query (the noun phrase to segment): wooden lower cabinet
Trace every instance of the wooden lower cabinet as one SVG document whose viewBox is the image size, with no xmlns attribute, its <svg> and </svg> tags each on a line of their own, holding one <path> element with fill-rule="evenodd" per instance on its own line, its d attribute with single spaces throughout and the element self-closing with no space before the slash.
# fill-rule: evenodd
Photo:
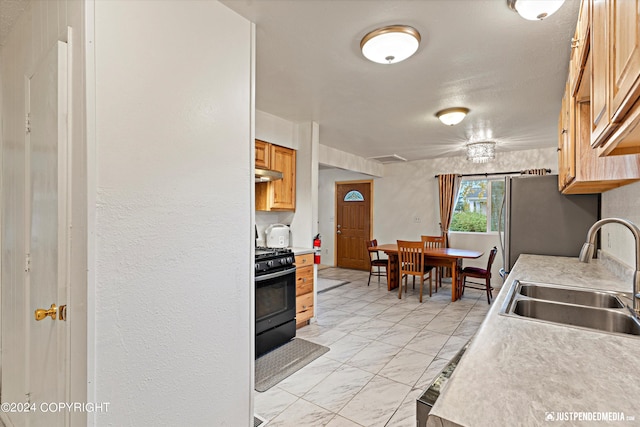
<svg viewBox="0 0 640 427">
<path fill-rule="evenodd" d="M 295 255 L 296 273 L 296 326 L 299 328 L 308 324 L 310 319 L 314 316 L 314 273 L 313 254 Z"/>
</svg>

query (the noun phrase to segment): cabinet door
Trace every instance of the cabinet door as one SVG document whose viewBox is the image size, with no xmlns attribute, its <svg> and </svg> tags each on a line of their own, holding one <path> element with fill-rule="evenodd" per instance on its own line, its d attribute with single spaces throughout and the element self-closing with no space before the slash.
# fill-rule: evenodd
<svg viewBox="0 0 640 427">
<path fill-rule="evenodd" d="M 283 173 L 283 179 L 272 182 L 272 198 L 271 209 L 295 210 L 295 196 L 296 186 L 295 180 L 296 154 L 295 150 L 275 145 L 271 145 L 270 155 L 271 165 L 271 169 L 279 171 Z"/>
<path fill-rule="evenodd" d="M 574 134 L 573 123 L 573 118 L 571 114 L 573 98 L 570 94 L 569 82 L 566 83 L 565 89 L 565 93 L 563 97 L 559 121 L 558 136 L 559 176 L 558 178 L 560 190 L 564 189 L 567 185 L 573 181 L 575 177 L 575 144 L 572 139 Z"/>
<path fill-rule="evenodd" d="M 639 8 L 640 4 L 639 0 L 610 0 L 609 10 L 610 18 L 610 31 L 609 52 L 611 64 L 610 88 L 610 109 L 614 123 L 620 121 L 638 97 L 639 91 L 638 83 L 640 74 L 640 30 L 639 26 L 640 20 Z"/>
<path fill-rule="evenodd" d="M 260 140 L 255 140 L 255 168 L 269 169 L 270 163 L 270 144 Z"/>
<path fill-rule="evenodd" d="M 589 25 L 590 13 L 589 0 L 582 0 L 579 15 L 578 21 L 571 45 L 572 49 L 571 53 L 570 70 L 570 88 L 572 97 L 576 93 L 583 73 L 590 43 L 589 37 L 590 37 Z"/>
<path fill-rule="evenodd" d="M 610 120 L 608 96 L 608 54 L 607 43 L 608 39 L 607 10 L 607 4 L 605 0 L 592 0 L 591 9 L 592 24 L 590 29 L 591 35 L 591 59 L 592 63 L 591 76 L 591 144 L 595 147 L 601 145 L 606 136 L 610 133 Z"/>
</svg>

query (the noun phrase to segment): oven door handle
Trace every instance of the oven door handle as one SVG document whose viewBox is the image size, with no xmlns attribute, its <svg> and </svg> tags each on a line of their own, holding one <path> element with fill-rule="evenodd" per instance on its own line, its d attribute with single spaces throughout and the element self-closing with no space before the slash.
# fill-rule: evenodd
<svg viewBox="0 0 640 427">
<path fill-rule="evenodd" d="M 258 282 L 280 277 L 284 276 L 296 271 L 296 267 L 294 267 L 289 269 L 261 276 L 259 276 L 255 277 L 255 281 Z"/>
</svg>

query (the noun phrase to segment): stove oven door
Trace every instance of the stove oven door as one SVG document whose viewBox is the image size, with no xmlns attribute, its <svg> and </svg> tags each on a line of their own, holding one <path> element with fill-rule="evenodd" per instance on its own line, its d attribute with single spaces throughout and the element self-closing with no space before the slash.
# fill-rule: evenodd
<svg viewBox="0 0 640 427">
<path fill-rule="evenodd" d="M 295 266 L 278 272 L 261 275 L 257 275 L 255 279 L 256 288 L 255 299 L 256 335 L 255 349 L 257 357 L 287 342 L 295 337 L 295 327 L 296 305 L 295 294 L 296 290 L 295 277 Z"/>
</svg>

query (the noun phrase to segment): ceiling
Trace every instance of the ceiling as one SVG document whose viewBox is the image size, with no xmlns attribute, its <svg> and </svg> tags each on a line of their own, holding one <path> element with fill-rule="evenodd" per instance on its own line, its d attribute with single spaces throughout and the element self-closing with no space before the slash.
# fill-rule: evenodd
<svg viewBox="0 0 640 427">
<path fill-rule="evenodd" d="M 568 70 L 570 42 L 577 19 L 579 0 L 567 0 L 558 12 L 543 21 L 527 21 L 509 9 L 505 0 L 221 0 L 224 4 L 257 24 L 256 107 L 260 110 L 294 122 L 319 122 L 321 144 L 367 158 L 396 154 L 409 160 L 464 154 L 464 145 L 471 141 L 496 140 L 498 152 L 555 146 L 558 114 Z M 389 24 L 406 24 L 418 29 L 422 37 L 421 45 L 414 56 L 399 64 L 383 65 L 368 62 L 359 51 L 360 40 L 369 31 Z M 0 46 L 4 42 L 9 31 L 30 0 L 0 0 Z M 468 107 L 471 111 L 461 124 L 451 127 L 441 124 L 434 115 L 438 110 L 456 106 Z"/>
<path fill-rule="evenodd" d="M 256 24 L 256 109 L 296 122 L 319 122 L 321 144 L 367 158 L 394 154 L 412 160 L 464 154 L 464 144 L 470 141 L 492 140 L 497 142 L 497 152 L 557 146 L 557 120 L 568 69 L 570 42 L 577 20 L 579 0 L 567 0 L 560 10 L 543 21 L 527 21 L 508 8 L 505 0 L 221 0 L 224 4 Z M 367 61 L 359 50 L 360 39 L 369 31 L 389 24 L 406 24 L 418 29 L 422 37 L 421 45 L 414 56 L 403 62 L 391 65 L 382 65 Z M 434 115 L 438 110 L 462 105 L 472 110 L 463 122 L 453 127 L 442 125 Z"/>
</svg>

